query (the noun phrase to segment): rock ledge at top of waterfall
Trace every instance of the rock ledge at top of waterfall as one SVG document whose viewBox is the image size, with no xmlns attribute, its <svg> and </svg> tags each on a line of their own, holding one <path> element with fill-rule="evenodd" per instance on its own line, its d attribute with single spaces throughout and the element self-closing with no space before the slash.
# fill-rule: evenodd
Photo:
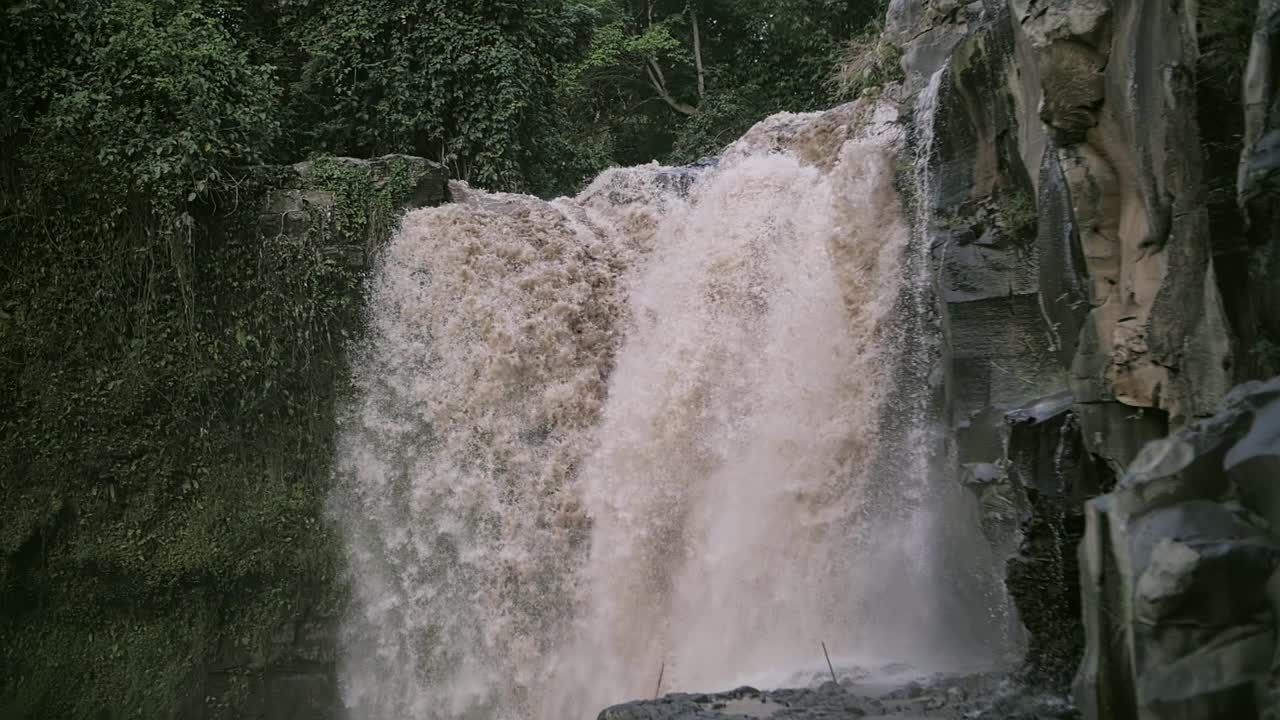
<svg viewBox="0 0 1280 720">
<path fill-rule="evenodd" d="M 889 148 L 898 147 L 903 139 L 899 104 L 886 98 L 862 98 L 827 110 L 802 113 L 783 112 L 772 115 L 757 123 L 740 138 L 713 155 L 679 166 L 662 165 L 656 161 L 642 165 L 608 168 L 576 196 L 562 199 L 580 205 L 606 200 L 615 205 L 652 201 L 664 195 L 685 198 L 698 179 L 750 156 L 778 152 L 792 152 L 803 161 L 828 172 L 839 158 L 841 144 L 855 138 Z M 463 180 L 448 180 L 449 196 L 453 202 L 499 213 L 509 213 L 532 198 L 521 194 L 483 191 Z"/>
</svg>

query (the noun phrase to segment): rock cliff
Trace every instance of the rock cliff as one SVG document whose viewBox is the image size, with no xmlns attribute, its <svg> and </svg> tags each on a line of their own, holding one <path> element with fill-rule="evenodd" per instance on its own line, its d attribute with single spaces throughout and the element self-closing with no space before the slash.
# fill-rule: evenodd
<svg viewBox="0 0 1280 720">
<path fill-rule="evenodd" d="M 1280 610 L 1280 542 L 1272 530 L 1280 521 L 1277 486 L 1280 475 L 1280 376 L 1268 382 L 1243 384 L 1228 395 L 1219 413 L 1145 447 L 1112 492 L 1087 502 L 1087 530 L 1080 552 L 1087 651 L 1076 682 L 1076 700 L 1087 718 L 1251 718 L 1280 709 L 1271 670 L 1275 654 L 1276 613 Z"/>
<path fill-rule="evenodd" d="M 941 73 L 934 143 L 928 161 L 937 179 L 922 200 L 943 324 L 945 413 L 956 460 L 952 473 L 979 495 L 987 539 L 1008 558 L 1006 584 L 1028 633 L 1027 680 L 1065 688 L 1086 650 L 1079 619 L 1085 617 L 1089 653 L 1077 681 L 1077 697 L 1087 717 L 1208 717 L 1206 708 L 1259 713 L 1253 699 L 1276 621 L 1260 598 L 1272 570 L 1273 529 L 1263 500 L 1243 501 L 1249 520 L 1228 500 L 1250 495 L 1222 455 L 1228 447 L 1274 459 L 1277 441 L 1268 424 L 1273 384 L 1240 388 L 1214 416 L 1231 385 L 1275 373 L 1276 295 L 1276 224 L 1278 4 L 1261 2 L 1247 64 L 1219 34 L 1201 39 L 1201 28 L 1227 24 L 1213 14 L 1240 13 L 1241 6 L 1096 0 L 1017 0 L 962 3 L 954 0 L 894 0 L 885 29 L 902 48 L 908 98 Z M 1154 457 L 1201 461 L 1198 481 Z M 1195 489 L 1143 491 L 1166 475 Z M 1247 477 L 1280 479 L 1273 466 L 1257 460 Z M 1232 143 L 1223 114 L 1239 118 L 1244 143 Z M 1204 87 L 1241 71 L 1240 90 Z M 1227 599 L 1235 592 L 1254 592 L 1255 603 L 1235 607 Z M 1238 176 L 1222 170 L 1232 152 L 1240 158 Z M 1140 608 L 1144 591 L 1169 601 Z M 1226 658 L 1194 649 L 1204 644 L 1225 648 Z M 1173 629 L 1183 621 L 1202 623 L 1200 633 Z M 1162 662 L 1177 666 L 1157 677 L 1147 671 Z M 1201 684 L 1187 677 L 1217 673 Z"/>
</svg>

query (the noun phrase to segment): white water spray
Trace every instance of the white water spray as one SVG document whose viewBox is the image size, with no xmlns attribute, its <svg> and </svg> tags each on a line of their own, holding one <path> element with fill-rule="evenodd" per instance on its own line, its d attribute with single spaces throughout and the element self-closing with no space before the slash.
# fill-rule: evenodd
<svg viewBox="0 0 1280 720">
<path fill-rule="evenodd" d="M 927 495 L 927 461 L 892 463 L 919 476 L 883 476 L 884 417 L 893 416 L 903 349 L 900 304 L 911 283 L 928 282 L 909 269 L 910 235 L 893 181 L 904 141 L 892 107 L 864 101 L 826 113 L 776 116 L 752 129 L 682 199 L 668 189 L 670 173 L 659 168 L 608 172 L 577 198 L 556 201 L 456 190 L 457 204 L 411 213 L 388 250 L 371 298 L 371 339 L 358 360 L 359 398 L 342 431 L 334 509 L 349 550 L 355 609 L 345 628 L 341 676 L 352 718 L 591 718 L 606 704 L 646 696 L 664 666 L 664 690 L 716 690 L 748 680 L 765 681 L 820 662 L 823 640 L 840 656 L 894 660 L 931 646 L 941 625 L 925 574 L 901 567 L 902 559 L 931 570 L 926 524 L 913 522 Z"/>
</svg>

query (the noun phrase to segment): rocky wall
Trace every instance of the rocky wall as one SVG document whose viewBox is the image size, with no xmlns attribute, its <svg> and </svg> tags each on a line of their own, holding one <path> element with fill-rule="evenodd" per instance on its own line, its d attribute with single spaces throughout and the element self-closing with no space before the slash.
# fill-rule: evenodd
<svg viewBox="0 0 1280 720">
<path fill-rule="evenodd" d="M 1214 250 L 1229 225 L 1211 224 L 1198 117 L 1198 5 L 1117 0 L 895 0 L 890 6 L 885 31 L 903 47 L 906 102 L 940 72 L 939 95 L 934 123 L 924 210 L 918 217 L 929 240 L 944 337 L 945 414 L 958 465 L 953 472 L 981 498 L 985 535 L 998 552 L 1008 557 L 1006 584 L 1028 633 L 1027 678 L 1063 688 L 1083 651 L 1075 549 L 1086 527 L 1085 500 L 1111 489 L 1146 445 L 1211 414 L 1234 380 L 1259 376 L 1264 364 L 1235 362 L 1243 338 L 1249 353 L 1270 336 L 1275 297 L 1275 121 L 1276 3 L 1263 1 L 1244 91 L 1247 128 L 1240 173 L 1241 227 L 1248 227 L 1248 282 L 1214 271 Z M 1230 282 L 1233 314 L 1228 316 L 1219 282 Z M 1235 313 L 1237 295 L 1247 296 L 1249 313 Z"/>
<path fill-rule="evenodd" d="M 1137 718 L 1165 720 L 1275 717 L 1280 708 L 1275 681 L 1277 614 L 1280 608 L 1280 543 L 1273 529 L 1280 527 L 1280 379 L 1243 385 L 1229 393 L 1220 412 L 1146 446 L 1111 493 L 1087 502 L 1087 532 L 1079 551 L 1087 648 L 1076 682 L 1075 699 L 1086 718 Z"/>
<path fill-rule="evenodd" d="M 1082 607 L 1088 643 L 1075 685 L 1075 697 L 1086 718 L 1145 718 L 1167 720 L 1215 717 L 1280 718 L 1280 688 L 1276 639 L 1280 620 L 1280 377 L 1243 384 L 1227 394 L 1217 413 L 1146 446 L 1112 492 L 1088 502 L 1086 536 L 1080 548 Z M 1278 240 L 1275 135 L 1280 93 L 1276 83 L 1280 45 L 1280 3 L 1260 1 L 1242 93 L 1245 132 L 1237 181 L 1240 222 L 1214 222 L 1214 246 L 1246 249 L 1230 272 L 1219 274 L 1239 348 L 1238 378 L 1278 371 L 1272 351 L 1277 307 L 1275 251 Z"/>
</svg>

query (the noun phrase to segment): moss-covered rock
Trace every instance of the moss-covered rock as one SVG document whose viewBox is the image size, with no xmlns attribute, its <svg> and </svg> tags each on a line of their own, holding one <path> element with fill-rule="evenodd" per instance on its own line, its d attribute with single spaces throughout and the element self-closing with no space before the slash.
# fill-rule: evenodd
<svg viewBox="0 0 1280 720">
<path fill-rule="evenodd" d="M 321 513 L 328 493 L 335 407 L 348 381 L 346 347 L 358 338 L 368 257 L 389 237 L 403 208 L 440 203 L 446 193 L 443 169 L 420 158 L 396 156 L 369 161 L 327 157 L 282 170 L 262 201 L 193 221 L 190 254 L 171 256 L 182 272 L 154 273 L 137 291 L 153 295 L 151 316 L 135 318 L 136 332 L 127 337 L 81 335 L 86 352 L 34 352 L 55 342 L 34 301 L 6 315 L 5 337 L 31 350 L 0 433 L 0 718 L 326 718 L 334 715 L 336 626 L 344 596 L 337 579 L 338 546 Z M 85 286 L 101 285 L 101 278 L 85 276 Z M 172 274 L 185 282 L 162 284 Z"/>
</svg>

